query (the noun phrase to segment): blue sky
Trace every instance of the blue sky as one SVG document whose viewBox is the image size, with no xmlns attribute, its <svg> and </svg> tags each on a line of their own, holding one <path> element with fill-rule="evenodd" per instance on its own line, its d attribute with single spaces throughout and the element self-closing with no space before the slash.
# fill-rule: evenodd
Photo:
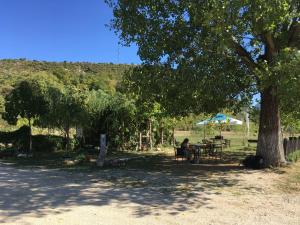
<svg viewBox="0 0 300 225">
<path fill-rule="evenodd" d="M 112 10 L 104 2 L 104 0 L 0 0 L 0 59 L 9 58 L 21 58 L 52 61 L 77 61 L 100 62 L 127 63 L 140 63 L 136 46 L 124 47 L 118 45 L 118 37 L 106 26 L 112 17 Z"/>
</svg>

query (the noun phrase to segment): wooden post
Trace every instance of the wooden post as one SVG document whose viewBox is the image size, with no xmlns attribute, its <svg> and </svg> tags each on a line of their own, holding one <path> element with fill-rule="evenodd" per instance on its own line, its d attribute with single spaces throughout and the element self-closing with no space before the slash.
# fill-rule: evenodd
<svg viewBox="0 0 300 225">
<path fill-rule="evenodd" d="M 139 132 L 139 150 L 142 150 L 142 134 L 143 133 Z"/>
<path fill-rule="evenodd" d="M 100 137 L 100 150 L 97 161 L 97 166 L 103 167 L 104 166 L 105 158 L 107 150 L 106 143 L 106 134 L 101 134 Z"/>
<path fill-rule="evenodd" d="M 31 122 L 31 118 L 28 118 L 29 128 L 29 150 L 27 150 L 27 154 L 30 155 L 28 154 L 32 154 L 32 129 Z"/>
<path fill-rule="evenodd" d="M 172 142 L 174 143 L 172 143 L 175 148 L 176 143 L 175 142 L 175 129 L 173 126 L 172 130 L 173 134 L 172 132 Z"/>
<path fill-rule="evenodd" d="M 152 121 L 150 118 L 149 123 L 149 139 L 150 145 L 150 149 L 151 151 L 153 146 L 151 145 L 153 145 L 152 140 Z"/>
<path fill-rule="evenodd" d="M 161 129 L 161 143 L 163 146 L 164 142 L 164 132 L 162 127 Z"/>
</svg>

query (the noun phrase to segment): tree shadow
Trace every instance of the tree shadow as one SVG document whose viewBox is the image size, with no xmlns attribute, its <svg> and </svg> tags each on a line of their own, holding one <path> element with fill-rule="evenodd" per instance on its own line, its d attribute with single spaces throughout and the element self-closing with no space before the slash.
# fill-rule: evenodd
<svg viewBox="0 0 300 225">
<path fill-rule="evenodd" d="M 149 215 L 160 215 L 161 211 L 167 212 L 171 215 L 175 215 L 192 208 L 206 207 L 210 209 L 214 209 L 210 205 L 211 195 L 220 195 L 223 188 L 238 186 L 240 181 L 239 174 L 247 171 L 242 168 L 238 164 L 226 159 L 216 162 L 209 160 L 200 164 L 178 163 L 170 156 L 158 155 L 134 162 L 130 163 L 125 168 L 96 170 L 91 172 L 78 172 L 64 171 L 53 169 L 22 169 L 0 163 L 0 191 L 1 195 L 0 202 L 0 209 L 2 216 L 0 219 L 0 223 L 4 223 L 9 220 L 20 219 L 24 214 L 33 213 L 39 217 L 47 215 L 49 213 L 59 213 L 70 210 L 71 206 L 82 206 L 86 205 L 95 206 L 105 206 L 117 203 L 119 208 L 125 208 L 130 207 L 135 217 L 143 217 Z"/>
</svg>

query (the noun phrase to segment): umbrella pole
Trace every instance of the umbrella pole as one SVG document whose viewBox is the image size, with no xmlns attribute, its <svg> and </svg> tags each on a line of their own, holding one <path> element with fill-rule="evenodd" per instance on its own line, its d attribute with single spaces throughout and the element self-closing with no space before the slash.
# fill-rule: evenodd
<svg viewBox="0 0 300 225">
<path fill-rule="evenodd" d="M 204 141 L 206 137 L 206 125 L 204 125 Z"/>
</svg>

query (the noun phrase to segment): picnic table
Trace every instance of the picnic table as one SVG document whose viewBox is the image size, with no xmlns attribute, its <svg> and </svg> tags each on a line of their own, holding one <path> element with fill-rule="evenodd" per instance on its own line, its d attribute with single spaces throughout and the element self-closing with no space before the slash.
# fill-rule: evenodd
<svg viewBox="0 0 300 225">
<path fill-rule="evenodd" d="M 191 147 L 192 145 L 194 149 L 199 149 L 198 152 L 199 152 L 197 156 L 200 157 L 203 153 L 208 155 L 209 157 L 213 157 L 213 156 L 217 157 L 218 155 L 221 159 L 222 155 L 223 149 L 226 145 L 226 143 L 222 141 L 224 140 L 218 140 L 218 139 L 214 141 L 208 141 L 204 143 L 195 144 L 191 144 Z"/>
<path fill-rule="evenodd" d="M 218 145 L 211 142 L 209 143 L 204 143 L 190 144 L 189 146 L 190 150 L 194 157 L 193 158 L 194 162 L 199 163 L 201 155 L 205 154 L 212 155 L 212 154 L 217 146 Z"/>
<path fill-rule="evenodd" d="M 218 156 L 222 157 L 222 152 L 224 144 L 225 143 L 219 142 L 221 143 L 217 143 L 210 141 L 209 142 L 203 143 L 190 143 L 189 146 L 189 151 L 191 154 L 195 163 L 199 163 L 201 156 L 205 154 L 209 156 L 209 157 Z M 184 153 L 181 149 L 180 147 L 175 147 L 175 158 L 177 161 L 177 158 L 182 158 L 182 159 L 186 157 Z"/>
</svg>

